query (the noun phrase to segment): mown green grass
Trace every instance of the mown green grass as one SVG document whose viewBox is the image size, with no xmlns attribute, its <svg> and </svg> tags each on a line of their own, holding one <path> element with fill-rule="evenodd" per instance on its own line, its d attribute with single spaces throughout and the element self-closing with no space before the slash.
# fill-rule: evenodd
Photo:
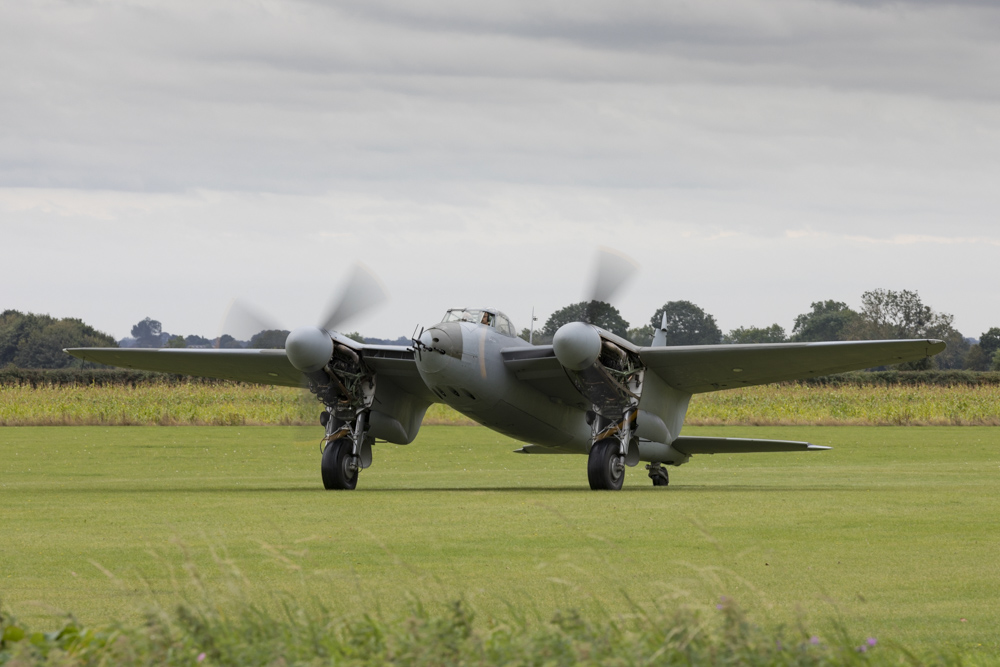
<svg viewBox="0 0 1000 667">
<path fill-rule="evenodd" d="M 318 481 L 318 428 L 278 427 L 180 428 L 37 428 L 0 429 L 0 504 L 4 534 L 0 544 L 0 600 L 32 627 L 50 627 L 67 610 L 89 625 L 119 619 L 134 622 L 151 601 L 170 608 L 200 581 L 210 590 L 224 591 L 233 565 L 240 571 L 244 595 L 268 607 L 285 595 L 308 605 L 317 600 L 350 619 L 375 610 L 394 615 L 416 598 L 435 605 L 463 598 L 484 617 L 504 617 L 512 608 L 546 619 L 557 609 L 610 614 L 631 613 L 635 605 L 689 603 L 711 609 L 722 594 L 735 599 L 764 626 L 798 625 L 825 637 L 835 617 L 855 636 L 892 640 L 919 651 L 954 649 L 983 658 L 1000 654 L 1000 560 L 1000 429 L 976 427 L 878 428 L 837 427 L 687 429 L 693 434 L 805 439 L 835 448 L 821 453 L 701 456 L 672 471 L 671 487 L 653 489 L 641 468 L 632 469 L 620 494 L 588 491 L 584 456 L 515 456 L 516 443 L 480 427 L 425 427 L 412 446 L 379 445 L 355 493 L 322 492 Z"/>
<path fill-rule="evenodd" d="M 233 384 L 154 384 L 89 386 L 77 385 L 0 385 L 0 426 L 45 425 L 308 425 L 316 423 L 321 406 L 306 392 L 291 388 Z M 1000 425 L 1000 385 L 913 386 L 903 385 L 861 386 L 814 386 L 789 384 L 759 386 L 693 396 L 686 423 L 697 425 Z M 444 405 L 436 403 L 428 411 L 425 424 L 473 424 L 470 420 Z"/>
</svg>

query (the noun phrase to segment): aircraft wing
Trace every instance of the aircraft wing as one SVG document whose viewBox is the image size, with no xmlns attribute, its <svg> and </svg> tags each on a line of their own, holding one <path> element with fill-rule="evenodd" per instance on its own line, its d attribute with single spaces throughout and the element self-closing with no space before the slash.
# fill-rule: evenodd
<svg viewBox="0 0 1000 667">
<path fill-rule="evenodd" d="M 264 349 L 260 350 L 239 349 L 109 348 L 68 348 L 65 352 L 84 360 L 119 367 L 273 385 L 299 387 L 306 386 L 302 373 L 290 364 L 283 350 Z"/>
<path fill-rule="evenodd" d="M 890 340 L 886 341 L 855 341 L 738 345 L 638 347 L 640 359 L 649 372 L 655 373 L 674 389 L 693 394 L 782 381 L 808 378 L 922 359 L 941 352 L 946 344 L 939 340 Z M 569 405 L 587 406 L 586 402 L 570 381 L 555 355 L 551 345 L 528 348 L 520 347 L 501 350 L 505 365 L 514 372 L 517 378 L 534 387 L 549 397 Z"/>
<path fill-rule="evenodd" d="M 84 360 L 119 367 L 282 386 L 304 387 L 308 384 L 302 373 L 290 364 L 283 349 L 229 349 L 71 348 L 65 352 Z M 405 392 L 429 403 L 437 400 L 422 381 L 413 358 L 413 352 L 408 348 L 393 346 L 362 346 L 365 362 L 382 378 L 389 380 Z"/>
<path fill-rule="evenodd" d="M 920 340 L 850 341 L 807 343 L 781 343 L 775 344 L 643 347 L 638 350 L 643 364 L 673 388 L 692 394 L 789 380 L 804 379 L 843 372 L 924 359 L 945 350 L 946 345 L 942 340 Z"/>
</svg>

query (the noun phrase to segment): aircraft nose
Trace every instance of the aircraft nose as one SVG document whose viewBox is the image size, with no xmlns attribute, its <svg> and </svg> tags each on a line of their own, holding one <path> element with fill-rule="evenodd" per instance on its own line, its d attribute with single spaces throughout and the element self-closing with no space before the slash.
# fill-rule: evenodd
<svg viewBox="0 0 1000 667">
<path fill-rule="evenodd" d="M 436 325 L 424 331 L 418 340 L 424 348 L 418 360 L 425 371 L 432 372 L 439 370 L 444 366 L 448 356 L 460 360 L 462 356 L 462 332 L 459 322 L 449 322 Z"/>
</svg>

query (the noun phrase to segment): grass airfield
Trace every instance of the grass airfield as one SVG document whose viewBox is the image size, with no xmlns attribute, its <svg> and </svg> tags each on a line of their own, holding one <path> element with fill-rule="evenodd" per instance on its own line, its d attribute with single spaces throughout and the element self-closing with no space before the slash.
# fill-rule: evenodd
<svg viewBox="0 0 1000 667">
<path fill-rule="evenodd" d="M 759 623 L 797 625 L 823 635 L 837 619 L 853 634 L 897 642 L 918 651 L 953 647 L 970 655 L 997 656 L 1000 647 L 1000 429 L 985 427 L 722 427 L 685 429 L 685 433 L 807 440 L 835 447 L 829 452 L 701 456 L 672 471 L 670 488 L 652 488 L 641 466 L 630 470 L 622 493 L 592 492 L 587 488 L 585 457 L 514 455 L 517 444 L 482 427 L 425 427 L 412 446 L 376 445 L 374 466 L 362 473 L 357 492 L 324 492 L 319 479 L 318 427 L 7 427 L 0 430 L 0 602 L 36 630 L 55 626 L 58 615 L 72 613 L 87 625 L 136 620 L 150 603 L 168 607 L 186 595 L 235 595 L 278 605 L 283 597 L 322 601 L 347 616 L 399 610 L 417 599 L 431 605 L 463 598 L 482 616 L 522 613 L 547 618 L 556 608 L 630 614 L 637 606 L 690 604 L 711 609 L 722 594 L 734 599 Z"/>
</svg>

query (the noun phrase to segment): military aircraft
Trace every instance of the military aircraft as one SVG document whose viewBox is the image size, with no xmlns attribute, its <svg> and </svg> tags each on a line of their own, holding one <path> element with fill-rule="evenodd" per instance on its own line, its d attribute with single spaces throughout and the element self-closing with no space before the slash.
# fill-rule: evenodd
<svg viewBox="0 0 1000 667">
<path fill-rule="evenodd" d="M 337 325 L 385 297 L 376 280 L 361 268 L 356 269 L 346 292 L 320 326 L 303 326 L 290 332 L 284 349 L 185 349 L 73 348 L 65 351 L 84 360 L 115 366 L 265 384 L 308 388 L 324 406 L 319 419 L 325 429 L 320 469 L 325 489 L 355 489 L 360 471 L 372 465 L 372 445 L 378 440 L 403 445 L 414 441 L 428 406 L 440 401 L 481 424 L 526 444 L 516 452 L 531 454 L 582 454 L 588 456 L 587 473 L 591 489 L 620 490 L 626 469 L 645 461 L 653 486 L 666 486 L 670 480 L 664 465 L 680 466 L 697 454 L 829 450 L 807 442 L 680 435 L 691 395 L 924 359 L 946 349 L 941 340 L 906 340 L 690 346 L 666 346 L 665 321 L 648 346 L 640 346 L 587 322 L 569 322 L 557 330 L 550 345 L 534 345 L 519 338 L 507 314 L 492 308 L 449 309 L 441 321 L 415 334 L 409 347 L 360 344 L 336 331 Z M 627 277 L 628 269 L 613 254 L 600 254 L 593 301 L 605 301 Z"/>
</svg>

